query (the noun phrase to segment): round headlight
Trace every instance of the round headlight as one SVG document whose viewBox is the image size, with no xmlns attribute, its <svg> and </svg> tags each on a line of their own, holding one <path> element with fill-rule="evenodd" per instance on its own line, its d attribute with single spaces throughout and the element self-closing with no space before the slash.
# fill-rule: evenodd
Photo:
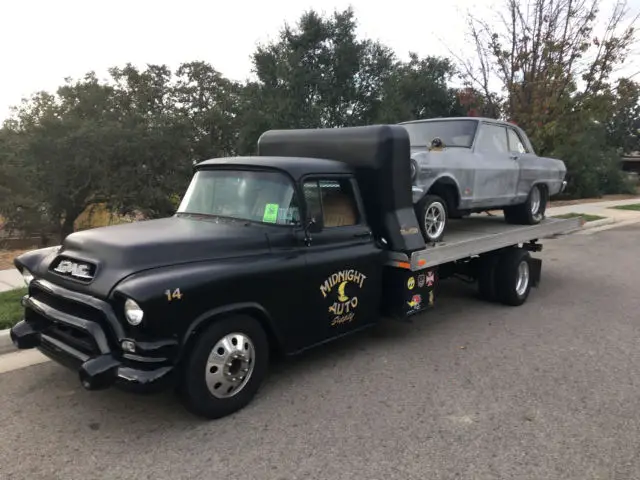
<svg viewBox="0 0 640 480">
<path fill-rule="evenodd" d="M 30 271 L 25 268 L 24 268 L 22 272 L 23 279 L 27 287 L 28 286 L 29 286 L 31 282 L 34 278 Z"/>
<path fill-rule="evenodd" d="M 128 323 L 134 326 L 138 325 L 142 322 L 144 314 L 143 310 L 140 307 L 135 301 L 131 299 L 126 299 L 124 306 L 124 311 L 126 319 Z"/>
</svg>

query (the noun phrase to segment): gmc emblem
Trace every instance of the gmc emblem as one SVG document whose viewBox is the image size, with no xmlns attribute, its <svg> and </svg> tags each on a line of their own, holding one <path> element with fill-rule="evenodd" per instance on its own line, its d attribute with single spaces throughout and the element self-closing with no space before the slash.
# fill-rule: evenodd
<svg viewBox="0 0 640 480">
<path fill-rule="evenodd" d="M 69 260 L 62 260 L 59 264 L 54 270 L 56 272 L 65 275 L 69 275 L 72 277 L 84 280 L 90 280 L 94 277 L 91 275 L 90 266 L 86 264 L 75 263 Z"/>
</svg>

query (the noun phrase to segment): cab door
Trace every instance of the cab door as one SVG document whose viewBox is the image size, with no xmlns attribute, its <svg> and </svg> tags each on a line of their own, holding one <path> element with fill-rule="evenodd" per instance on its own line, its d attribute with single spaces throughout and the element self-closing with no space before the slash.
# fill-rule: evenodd
<svg viewBox="0 0 640 480">
<path fill-rule="evenodd" d="M 305 324 L 306 345 L 311 345 L 369 325 L 377 321 L 380 309 L 382 276 L 384 252 L 375 244 L 364 214 L 356 181 L 351 175 L 328 175 L 317 177 L 305 177 L 302 182 L 307 218 L 316 218 L 315 232 L 310 233 L 303 247 L 307 272 L 304 281 L 305 298 L 308 307 L 301 319 Z"/>
</svg>

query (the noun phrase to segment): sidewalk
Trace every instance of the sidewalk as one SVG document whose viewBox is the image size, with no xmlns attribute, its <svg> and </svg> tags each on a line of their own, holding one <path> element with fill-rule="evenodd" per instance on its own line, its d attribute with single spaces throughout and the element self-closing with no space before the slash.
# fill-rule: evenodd
<svg viewBox="0 0 640 480">
<path fill-rule="evenodd" d="M 612 201 L 588 203 L 547 208 L 546 214 L 548 217 L 572 213 L 594 215 L 607 218 L 606 219 L 593 222 L 588 222 L 586 225 L 590 223 L 599 225 L 604 223 L 615 224 L 630 224 L 640 222 L 640 211 L 623 210 L 612 208 L 618 206 L 636 204 L 640 204 L 640 198 L 632 199 Z"/>
<path fill-rule="evenodd" d="M 21 274 L 15 269 L 10 269 L 8 270 L 0 270 L 0 292 L 6 291 L 18 288 L 24 287 L 25 285 Z"/>
</svg>

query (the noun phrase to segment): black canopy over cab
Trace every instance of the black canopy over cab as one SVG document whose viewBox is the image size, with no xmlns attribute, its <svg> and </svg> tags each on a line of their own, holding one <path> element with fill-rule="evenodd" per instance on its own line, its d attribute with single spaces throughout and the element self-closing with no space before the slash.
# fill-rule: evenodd
<svg viewBox="0 0 640 480">
<path fill-rule="evenodd" d="M 391 250 L 406 252 L 412 252 L 426 247 L 418 225 L 412 202 L 411 187 L 410 144 L 406 129 L 396 125 L 378 125 L 374 126 L 321 129 L 275 130 L 266 131 L 258 140 L 258 156 L 276 156 L 299 157 L 301 162 L 308 158 L 322 158 L 344 162 L 354 169 L 363 200 L 367 220 L 377 240 L 385 240 Z"/>
</svg>

